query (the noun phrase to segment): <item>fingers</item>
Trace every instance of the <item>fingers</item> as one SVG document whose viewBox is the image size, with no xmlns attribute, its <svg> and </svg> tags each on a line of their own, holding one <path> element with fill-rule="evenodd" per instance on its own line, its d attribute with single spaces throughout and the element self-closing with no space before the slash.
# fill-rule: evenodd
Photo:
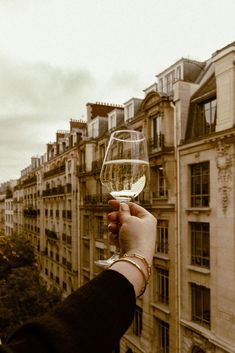
<svg viewBox="0 0 235 353">
<path fill-rule="evenodd" d="M 114 210 L 118 210 L 119 208 L 120 202 L 114 199 L 110 200 L 109 199 L 108 203 L 111 209 L 112 207 Z"/>
<path fill-rule="evenodd" d="M 135 216 L 139 218 L 143 218 L 149 215 L 149 212 L 139 205 L 135 203 L 131 202 L 128 202 L 128 204 L 130 211 L 131 215 Z M 119 210 L 120 206 L 120 202 L 117 200 L 112 199 L 114 200 L 109 200 L 109 206 L 115 210 Z"/>
<path fill-rule="evenodd" d="M 144 218 L 149 215 L 149 212 L 139 205 L 135 203 L 129 202 L 128 205 L 129 206 L 131 215 L 135 216 L 139 218 Z"/>
</svg>

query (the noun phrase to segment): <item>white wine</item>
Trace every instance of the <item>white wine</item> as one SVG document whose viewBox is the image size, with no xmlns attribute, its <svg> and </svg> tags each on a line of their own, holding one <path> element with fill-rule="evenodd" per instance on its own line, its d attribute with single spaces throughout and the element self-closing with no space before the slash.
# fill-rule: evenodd
<svg viewBox="0 0 235 353">
<path fill-rule="evenodd" d="M 121 159 L 119 160 L 113 160 L 107 161 L 103 164 L 101 174 L 101 180 L 102 184 L 106 187 L 110 194 L 115 198 L 122 201 L 129 201 L 136 197 L 144 188 L 147 182 L 149 174 L 149 163 L 143 160 L 127 159 Z"/>
</svg>

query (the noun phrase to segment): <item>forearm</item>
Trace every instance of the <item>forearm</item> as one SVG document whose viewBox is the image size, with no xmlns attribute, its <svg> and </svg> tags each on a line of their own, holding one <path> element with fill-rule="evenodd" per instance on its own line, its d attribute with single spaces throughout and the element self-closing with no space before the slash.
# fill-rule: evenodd
<svg viewBox="0 0 235 353">
<path fill-rule="evenodd" d="M 23 352 L 26 353 L 32 352 L 32 345 L 37 345 L 38 341 L 44 350 L 35 348 L 35 352 L 41 352 L 45 353 L 50 352 L 63 353 L 67 352 L 94 353 L 110 353 L 116 344 L 132 322 L 135 306 L 135 296 L 133 287 L 129 281 L 116 271 L 109 270 L 104 272 L 68 297 L 56 310 L 40 319 L 26 325 L 15 333 L 10 340 L 8 347 L 10 352 L 19 353 Z M 26 344 L 31 339 L 31 346 Z M 4 348 L 0 348 L 0 352 L 4 352 Z"/>
</svg>

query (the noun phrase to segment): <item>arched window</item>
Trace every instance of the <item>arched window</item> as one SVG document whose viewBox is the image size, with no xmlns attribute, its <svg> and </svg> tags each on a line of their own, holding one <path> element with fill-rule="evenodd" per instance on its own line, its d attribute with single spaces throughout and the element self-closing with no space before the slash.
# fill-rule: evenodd
<svg viewBox="0 0 235 353">
<path fill-rule="evenodd" d="M 126 352 L 127 353 L 133 353 L 132 349 L 130 348 L 128 348 Z"/>
<path fill-rule="evenodd" d="M 200 348 L 196 346 L 194 346 L 192 350 L 192 353 L 205 353 L 205 351 Z"/>
</svg>

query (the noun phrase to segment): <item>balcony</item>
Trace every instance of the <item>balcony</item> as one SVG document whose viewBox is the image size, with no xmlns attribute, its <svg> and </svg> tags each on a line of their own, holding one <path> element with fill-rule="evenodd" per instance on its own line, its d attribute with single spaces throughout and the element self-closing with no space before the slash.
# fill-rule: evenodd
<svg viewBox="0 0 235 353">
<path fill-rule="evenodd" d="M 61 185 L 60 186 L 51 188 L 47 188 L 46 190 L 43 190 L 42 195 L 43 197 L 58 196 L 65 194 L 65 187 Z"/>
<path fill-rule="evenodd" d="M 97 195 L 96 194 L 90 195 L 86 195 L 84 198 L 84 203 L 87 204 L 96 204 L 98 203 L 107 204 L 108 200 L 112 198 L 111 197 L 110 194 L 106 193 L 105 194 L 101 194 Z"/>
<path fill-rule="evenodd" d="M 60 174 L 65 172 L 65 164 L 62 165 L 57 167 L 49 171 L 44 173 L 43 177 L 44 179 L 55 176 L 56 175 Z"/>
<path fill-rule="evenodd" d="M 153 138 L 148 139 L 148 150 L 149 154 L 151 154 L 162 151 L 164 148 L 164 136 L 165 135 L 161 134 L 157 136 L 156 136 Z"/>
<path fill-rule="evenodd" d="M 29 177 L 22 182 L 24 183 L 22 183 L 24 187 L 28 186 L 32 184 L 36 184 L 37 180 L 37 176 L 35 175 L 31 177 Z"/>
<path fill-rule="evenodd" d="M 36 218 L 38 213 L 37 209 L 36 209 L 29 207 L 30 208 L 25 208 L 23 211 L 24 217 L 32 218 Z"/>
<path fill-rule="evenodd" d="M 59 239 L 56 232 L 48 229 L 46 227 L 45 232 L 46 235 L 49 239 L 54 240 L 59 240 Z"/>
</svg>

